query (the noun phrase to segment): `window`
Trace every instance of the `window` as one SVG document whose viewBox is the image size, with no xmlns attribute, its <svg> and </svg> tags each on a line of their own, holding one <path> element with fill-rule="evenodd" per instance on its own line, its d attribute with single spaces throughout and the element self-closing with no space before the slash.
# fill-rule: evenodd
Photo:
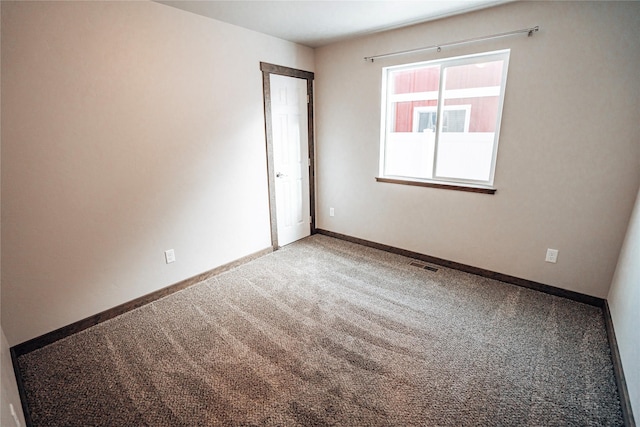
<svg viewBox="0 0 640 427">
<path fill-rule="evenodd" d="M 492 188 L 494 175 L 509 55 L 509 50 L 383 68 L 382 134 L 381 143 L 380 180 L 406 181 L 410 183 L 427 183 L 485 188 Z"/>
</svg>

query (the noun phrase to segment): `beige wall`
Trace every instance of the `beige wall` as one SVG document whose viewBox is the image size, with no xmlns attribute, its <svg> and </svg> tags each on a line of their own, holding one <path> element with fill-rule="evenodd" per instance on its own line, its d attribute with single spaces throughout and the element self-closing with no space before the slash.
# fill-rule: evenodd
<svg viewBox="0 0 640 427">
<path fill-rule="evenodd" d="M 260 61 L 314 71 L 314 50 L 152 2 L 2 2 L 2 326 L 11 346 L 270 246 L 268 197 Z M 163 251 L 175 248 L 177 262 L 166 266 Z"/>
<path fill-rule="evenodd" d="M 0 324 L 0 400 L 0 425 L 5 426 L 9 426 L 16 425 L 14 413 L 21 425 L 25 425 L 24 417 L 12 363 L 9 345 L 2 327 Z M 0 155 L 2 151 L 1 146 L 1 129 L 0 132 Z M 0 179 L 1 177 L 1 154 L 0 156 Z M 1 18 L 0 20 L 0 40 L 1 38 Z M 0 222 L 0 237 L 1 235 L 1 220 Z M 0 239 L 0 254 L 1 252 L 1 237 Z M 0 272 L 1 270 L 1 255 L 0 257 Z M 1 66 L 0 68 L 0 81 L 1 79 Z M 0 286 L 0 297 L 1 295 L 1 284 Z M 1 7 L 0 9 L 0 19 L 1 17 Z M 2 120 L 0 120 L 0 129 L 1 125 Z M 0 284 L 1 282 L 1 274 L 0 276 Z M 13 406 L 13 414 L 11 409 Z"/>
<path fill-rule="evenodd" d="M 608 298 L 611 313 L 627 385 L 633 410 L 636 420 L 640 417 L 640 345 L 640 330 L 638 326 L 640 322 L 640 192 L 639 189 L 635 206 L 615 273 Z"/>
<path fill-rule="evenodd" d="M 640 2 L 515 2 L 499 7 L 330 45 L 316 50 L 316 101 L 317 127 L 318 227 L 599 297 L 606 297 L 640 180 L 640 86 L 637 75 L 640 62 Z M 511 52 L 495 182 L 498 194 L 488 195 L 381 183 L 377 183 L 379 148 L 381 70 L 383 66 L 509 48 Z M 536 26 L 541 30 L 531 38 L 518 36 L 423 53 L 368 63 L 362 57 Z M 557 264 L 544 263 L 546 248 L 560 249 Z M 335 217 L 329 217 L 329 207 L 335 207 Z"/>
</svg>

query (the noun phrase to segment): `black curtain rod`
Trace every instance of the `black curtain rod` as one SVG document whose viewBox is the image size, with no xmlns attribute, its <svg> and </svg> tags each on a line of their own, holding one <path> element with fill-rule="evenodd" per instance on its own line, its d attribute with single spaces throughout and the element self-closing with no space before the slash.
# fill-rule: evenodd
<svg viewBox="0 0 640 427">
<path fill-rule="evenodd" d="M 451 46 L 471 43 L 481 41 L 499 38 L 526 33 L 528 37 L 531 37 L 534 33 L 539 31 L 539 26 L 534 26 L 536 27 L 527 28 L 508 32 L 473 38 L 457 41 L 445 43 L 419 48 L 384 54 L 369 56 L 364 58 L 365 61 L 372 62 L 376 59 L 391 57 L 425 51 L 435 49 L 440 52 L 442 47 L 447 47 Z"/>
</svg>

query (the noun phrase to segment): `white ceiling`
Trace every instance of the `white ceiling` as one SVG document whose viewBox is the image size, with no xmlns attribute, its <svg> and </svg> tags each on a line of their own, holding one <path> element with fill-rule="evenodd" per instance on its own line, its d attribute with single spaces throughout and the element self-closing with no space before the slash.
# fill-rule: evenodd
<svg viewBox="0 0 640 427">
<path fill-rule="evenodd" d="M 246 1 L 242 0 L 228 1 L 156 0 L 157 2 L 208 17 L 311 47 L 317 47 L 348 38 L 428 21 L 493 6 L 515 0 L 391 0 L 357 1 L 349 0 L 335 1 L 329 0 L 263 1 Z"/>
</svg>

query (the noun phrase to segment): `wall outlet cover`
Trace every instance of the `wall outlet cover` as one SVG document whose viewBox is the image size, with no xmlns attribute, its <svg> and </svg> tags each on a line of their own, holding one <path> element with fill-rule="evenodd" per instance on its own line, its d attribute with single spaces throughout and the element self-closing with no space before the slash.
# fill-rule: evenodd
<svg viewBox="0 0 640 427">
<path fill-rule="evenodd" d="M 545 259 L 546 262 L 555 263 L 557 262 L 558 254 L 559 251 L 556 249 L 547 249 L 547 251 Z"/>
</svg>

